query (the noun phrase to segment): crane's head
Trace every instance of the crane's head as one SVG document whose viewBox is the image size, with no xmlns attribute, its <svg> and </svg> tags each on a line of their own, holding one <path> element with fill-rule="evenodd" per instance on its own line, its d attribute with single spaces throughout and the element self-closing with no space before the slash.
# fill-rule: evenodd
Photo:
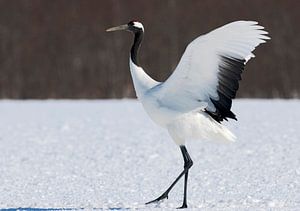
<svg viewBox="0 0 300 211">
<path fill-rule="evenodd" d="M 110 28 L 106 30 L 107 32 L 123 30 L 129 31 L 135 33 L 139 32 L 143 32 L 144 31 L 144 27 L 143 27 L 142 23 L 141 23 L 137 21 L 130 21 L 129 23 L 122 25 Z"/>
</svg>

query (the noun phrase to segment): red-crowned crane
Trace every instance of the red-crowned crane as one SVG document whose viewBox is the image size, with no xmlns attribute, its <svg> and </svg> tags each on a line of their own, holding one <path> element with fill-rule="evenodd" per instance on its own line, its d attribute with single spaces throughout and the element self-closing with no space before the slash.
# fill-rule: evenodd
<svg viewBox="0 0 300 211">
<path fill-rule="evenodd" d="M 188 174 L 193 162 L 185 146 L 186 139 L 195 139 L 222 140 L 231 142 L 236 140 L 236 136 L 220 123 L 230 117 L 236 120 L 236 116 L 231 110 L 232 100 L 236 95 L 243 70 L 248 60 L 253 57 L 252 51 L 260 44 L 265 42 L 269 38 L 264 28 L 254 21 L 238 21 L 227 24 L 195 39 L 188 45 L 180 61 L 172 75 L 164 82 L 157 82 L 147 75 L 138 62 L 138 51 L 143 38 L 144 28 L 140 22 L 134 21 L 128 22 L 130 23 L 107 29 L 107 31 L 125 30 L 134 33 L 134 41 L 130 53 L 129 64 L 136 94 L 150 118 L 156 123 L 162 127 L 167 129 L 174 142 L 179 146 L 184 160 L 184 169 L 167 190 L 161 196 L 145 204 L 157 202 L 166 198 L 171 190 L 181 177 L 185 174 L 184 185 L 184 196 L 181 208 L 187 208 L 187 188 Z"/>
</svg>

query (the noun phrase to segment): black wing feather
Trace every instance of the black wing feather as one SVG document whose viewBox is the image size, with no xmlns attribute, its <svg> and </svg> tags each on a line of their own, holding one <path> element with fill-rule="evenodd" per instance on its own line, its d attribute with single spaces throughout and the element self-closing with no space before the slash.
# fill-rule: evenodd
<svg viewBox="0 0 300 211">
<path fill-rule="evenodd" d="M 230 110 L 232 105 L 232 99 L 234 99 L 237 91 L 239 87 L 239 82 L 241 79 L 241 75 L 244 69 L 246 60 L 234 58 L 229 56 L 220 56 L 221 61 L 219 67 L 217 93 L 219 97 L 218 100 L 213 100 L 215 99 L 210 98 L 216 109 L 215 112 L 213 112 L 206 110 L 204 111 L 207 113 L 213 118 L 217 121 L 220 122 L 227 118 L 231 118 L 237 120 L 235 114 Z"/>
</svg>

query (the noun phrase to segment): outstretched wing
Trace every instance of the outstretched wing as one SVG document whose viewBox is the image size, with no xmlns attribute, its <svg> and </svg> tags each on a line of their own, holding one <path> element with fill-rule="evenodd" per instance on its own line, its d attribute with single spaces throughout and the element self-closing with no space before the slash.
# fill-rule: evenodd
<svg viewBox="0 0 300 211">
<path fill-rule="evenodd" d="M 181 112 L 188 112 L 204 106 L 206 112 L 219 122 L 227 118 L 231 118 L 236 119 L 234 114 L 230 111 L 232 100 L 236 96 L 236 92 L 239 87 L 239 80 L 241 80 L 241 74 L 247 61 L 254 56 L 252 52 L 259 44 L 270 38 L 266 36 L 267 32 L 263 30 L 265 28 L 256 24 L 258 22 L 250 21 L 236 21 L 223 26 L 214 30 L 209 33 L 197 38 L 188 45 L 178 65 L 172 75 L 162 84 L 157 94 L 157 99 L 161 106 L 165 106 Z"/>
</svg>

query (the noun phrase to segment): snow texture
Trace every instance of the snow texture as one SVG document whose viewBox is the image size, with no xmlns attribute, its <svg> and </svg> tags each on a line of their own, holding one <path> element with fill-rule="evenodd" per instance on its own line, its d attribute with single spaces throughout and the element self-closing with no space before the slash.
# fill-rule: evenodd
<svg viewBox="0 0 300 211">
<path fill-rule="evenodd" d="M 158 127 L 147 117 L 140 103 L 135 100 L 63 101 L 4 101 L 0 102 L 0 208 L 5 209 L 28 208 L 63 209 L 112 210 L 116 209 L 171 210 L 181 205 L 183 196 L 183 181 L 180 181 L 170 193 L 168 199 L 159 204 L 144 205 L 144 203 L 158 197 L 171 183 L 183 168 L 183 162 L 179 148 L 173 142 L 165 130 Z M 233 111 L 237 114 L 238 122 L 232 121 L 225 123 L 238 137 L 237 142 L 230 144 L 219 144 L 202 141 L 188 141 L 187 147 L 194 162 L 189 174 L 188 203 L 190 210 L 258 210 L 300 210 L 300 100 L 234 100 Z"/>
</svg>

